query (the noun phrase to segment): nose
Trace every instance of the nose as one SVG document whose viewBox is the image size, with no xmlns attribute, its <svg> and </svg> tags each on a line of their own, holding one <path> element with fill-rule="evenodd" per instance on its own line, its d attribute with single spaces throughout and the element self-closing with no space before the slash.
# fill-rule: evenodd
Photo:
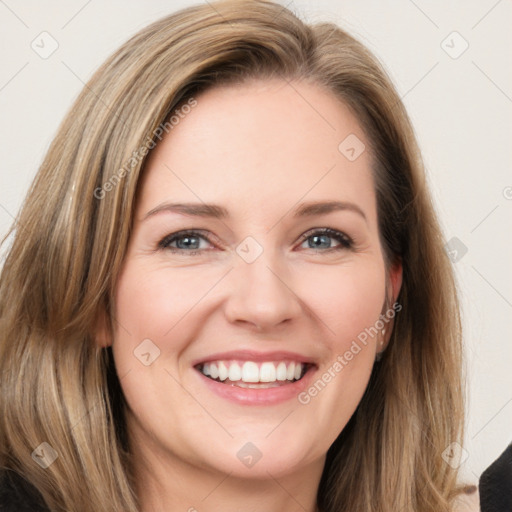
<svg viewBox="0 0 512 512">
<path fill-rule="evenodd" d="M 276 327 L 291 321 L 299 316 L 302 310 L 301 302 L 295 290 L 288 273 L 283 265 L 278 265 L 275 258 L 270 256 L 267 251 L 252 263 L 248 263 L 240 259 L 235 263 L 235 267 L 230 273 L 229 296 L 225 304 L 225 315 L 231 323 L 250 325 L 261 331 Z"/>
</svg>

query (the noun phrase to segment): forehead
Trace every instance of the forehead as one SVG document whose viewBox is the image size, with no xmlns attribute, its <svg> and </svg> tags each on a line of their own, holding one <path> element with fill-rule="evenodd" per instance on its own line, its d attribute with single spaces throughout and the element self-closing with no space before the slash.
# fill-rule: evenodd
<svg viewBox="0 0 512 512">
<path fill-rule="evenodd" d="M 362 149 L 369 147 L 359 122 L 349 108 L 331 93 L 312 83 L 275 81 L 254 81 L 241 85 L 217 87 L 203 92 L 195 98 L 197 105 L 178 114 L 178 121 L 152 152 L 147 162 L 140 186 L 139 207 L 148 210 L 165 201 L 199 201 L 219 203 L 230 209 L 254 213 L 289 208 L 301 200 L 355 200 L 365 208 L 369 217 L 375 214 L 373 183 L 369 151 Z M 357 158 L 345 149 L 347 144 L 355 148 Z"/>
</svg>

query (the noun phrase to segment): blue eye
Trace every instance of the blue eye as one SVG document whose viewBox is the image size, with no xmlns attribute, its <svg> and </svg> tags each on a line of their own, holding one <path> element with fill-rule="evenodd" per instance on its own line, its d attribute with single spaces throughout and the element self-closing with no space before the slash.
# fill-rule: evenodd
<svg viewBox="0 0 512 512">
<path fill-rule="evenodd" d="M 208 237 L 201 232 L 192 230 L 187 230 L 174 233 L 166 236 L 159 243 L 157 248 L 167 250 L 173 253 L 187 254 L 192 256 L 203 252 L 208 249 L 208 245 L 213 245 Z M 326 252 L 344 250 L 353 248 L 353 240 L 342 232 L 330 228 L 314 229 L 303 235 L 301 245 L 307 242 L 309 246 L 303 248 Z M 333 245 L 333 240 L 337 242 L 337 245 Z"/>
<path fill-rule="evenodd" d="M 349 249 L 353 247 L 353 242 L 348 236 L 341 232 L 330 228 L 325 228 L 321 229 L 318 229 L 309 234 L 305 234 L 303 237 L 303 243 L 308 242 L 308 248 L 318 250 L 318 249 L 327 251 L 334 250 Z M 337 246 L 332 246 L 332 241 L 334 239 L 340 244 Z"/>
<path fill-rule="evenodd" d="M 158 246 L 162 249 L 168 249 L 172 252 L 189 252 L 192 254 L 203 251 L 205 247 L 201 247 L 201 241 L 206 241 L 209 245 L 210 243 L 209 239 L 205 236 L 195 231 L 182 231 L 167 236 L 159 242 Z"/>
</svg>

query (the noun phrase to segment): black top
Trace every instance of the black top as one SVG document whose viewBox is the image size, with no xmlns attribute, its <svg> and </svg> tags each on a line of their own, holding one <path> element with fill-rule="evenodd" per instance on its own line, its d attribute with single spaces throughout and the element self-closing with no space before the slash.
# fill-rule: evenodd
<svg viewBox="0 0 512 512">
<path fill-rule="evenodd" d="M 479 488 L 481 512 L 512 512 L 512 443 L 496 461 L 491 464 L 482 474 L 479 481 Z"/>
<path fill-rule="evenodd" d="M 0 512 L 49 512 L 49 510 L 45 505 L 40 493 L 36 490 L 34 486 L 29 483 L 15 472 L 11 471 L 0 471 Z"/>
</svg>

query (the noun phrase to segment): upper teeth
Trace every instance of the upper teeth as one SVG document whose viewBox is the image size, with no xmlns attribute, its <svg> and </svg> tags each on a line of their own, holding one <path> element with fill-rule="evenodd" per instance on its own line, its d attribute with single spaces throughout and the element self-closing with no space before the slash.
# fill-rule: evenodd
<svg viewBox="0 0 512 512">
<path fill-rule="evenodd" d="M 234 381 L 241 381 L 249 383 L 270 382 L 300 379 L 305 365 L 299 362 L 264 362 L 259 364 L 251 361 L 240 362 L 234 361 L 217 361 L 205 363 L 200 367 L 200 371 L 206 376 L 223 381 L 227 379 Z"/>
</svg>

